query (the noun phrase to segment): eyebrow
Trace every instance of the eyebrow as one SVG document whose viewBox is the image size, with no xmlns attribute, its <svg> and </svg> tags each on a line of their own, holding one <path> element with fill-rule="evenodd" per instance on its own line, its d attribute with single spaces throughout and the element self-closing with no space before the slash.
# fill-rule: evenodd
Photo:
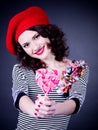
<svg viewBox="0 0 98 130">
<path fill-rule="evenodd" d="M 27 44 L 29 44 L 29 42 L 26 42 L 21 45 L 24 46 Z"/>
</svg>

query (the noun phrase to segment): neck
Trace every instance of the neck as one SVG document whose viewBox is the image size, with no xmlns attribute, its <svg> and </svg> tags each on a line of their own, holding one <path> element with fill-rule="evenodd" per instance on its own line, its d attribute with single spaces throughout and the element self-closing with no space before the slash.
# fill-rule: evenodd
<svg viewBox="0 0 98 130">
<path fill-rule="evenodd" d="M 50 68 L 54 66 L 56 65 L 54 64 L 58 62 L 55 60 L 55 56 L 53 55 L 49 55 L 47 59 L 44 60 L 44 61 L 46 64 L 48 68 Z"/>
<path fill-rule="evenodd" d="M 46 61 L 44 62 L 47 64 L 47 68 L 50 69 L 57 69 L 58 70 L 65 69 L 66 64 L 67 63 L 63 61 L 59 61 L 55 60 L 55 57 L 53 56 L 49 58 L 51 59 L 49 61 L 49 59 Z"/>
</svg>

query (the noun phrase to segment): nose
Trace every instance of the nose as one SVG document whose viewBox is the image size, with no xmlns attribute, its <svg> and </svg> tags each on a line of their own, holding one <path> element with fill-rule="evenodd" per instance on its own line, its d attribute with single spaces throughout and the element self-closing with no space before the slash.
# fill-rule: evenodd
<svg viewBox="0 0 98 130">
<path fill-rule="evenodd" d="M 40 47 L 41 46 L 37 43 L 34 43 L 30 46 L 32 46 L 31 49 L 32 47 L 32 52 L 35 53 L 36 53 L 36 52 Z"/>
</svg>

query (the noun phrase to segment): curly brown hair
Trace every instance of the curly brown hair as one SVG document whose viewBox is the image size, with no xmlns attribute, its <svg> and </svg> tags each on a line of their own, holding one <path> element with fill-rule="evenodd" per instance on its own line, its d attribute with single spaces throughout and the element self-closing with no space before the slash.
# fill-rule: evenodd
<svg viewBox="0 0 98 130">
<path fill-rule="evenodd" d="M 55 55 L 55 59 L 58 61 L 62 61 L 64 57 L 68 57 L 69 53 L 69 48 L 66 42 L 67 42 L 67 39 L 64 37 L 65 35 L 61 28 L 60 29 L 57 25 L 49 24 L 48 25 L 44 25 L 34 26 L 28 29 L 29 30 L 37 31 L 40 35 L 46 38 L 49 38 L 50 42 L 50 44 L 48 44 L 48 47 L 51 48 L 51 52 Z M 34 73 L 37 69 L 42 68 L 44 67 L 45 68 L 47 67 L 45 63 L 38 59 L 30 57 L 22 48 L 20 45 L 21 44 L 16 44 L 15 42 L 15 49 L 17 53 L 17 58 L 19 62 L 20 62 L 22 66 L 33 69 Z"/>
</svg>

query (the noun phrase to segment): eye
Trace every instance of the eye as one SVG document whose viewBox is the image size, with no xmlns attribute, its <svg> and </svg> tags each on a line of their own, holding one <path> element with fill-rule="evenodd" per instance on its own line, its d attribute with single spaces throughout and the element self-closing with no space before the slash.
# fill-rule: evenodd
<svg viewBox="0 0 98 130">
<path fill-rule="evenodd" d="M 38 34 L 38 33 L 34 35 L 33 38 L 34 40 L 39 38 L 40 34 Z"/>
<path fill-rule="evenodd" d="M 29 43 L 24 43 L 23 46 L 23 48 L 25 48 L 29 46 Z"/>
</svg>

